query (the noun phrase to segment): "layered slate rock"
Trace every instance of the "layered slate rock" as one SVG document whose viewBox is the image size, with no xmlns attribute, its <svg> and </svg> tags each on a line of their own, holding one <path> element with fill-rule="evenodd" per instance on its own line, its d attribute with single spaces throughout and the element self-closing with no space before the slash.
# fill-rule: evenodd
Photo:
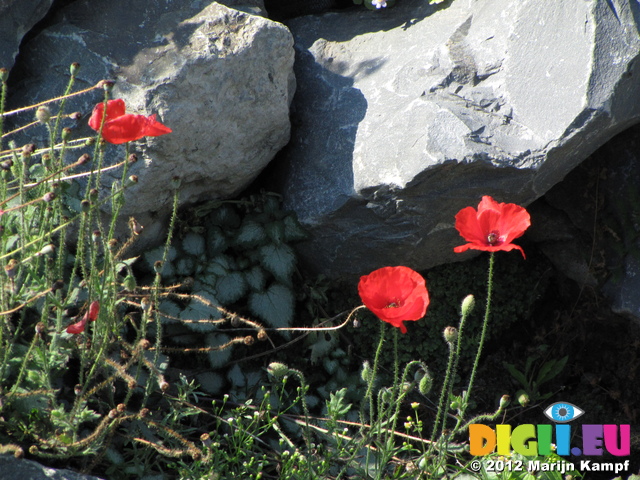
<svg viewBox="0 0 640 480">
<path fill-rule="evenodd" d="M 0 68 L 11 69 L 18 53 L 20 44 L 24 37 L 47 13 L 53 3 L 53 0 L 6 0 L 0 3 Z"/>
<path fill-rule="evenodd" d="M 170 135 L 140 140 L 130 147 L 141 159 L 128 172 L 139 176 L 139 183 L 130 189 L 121 216 L 125 221 L 131 215 L 146 227 L 146 238 L 156 238 L 171 209 L 171 178 L 176 175 L 181 177 L 181 204 L 234 196 L 246 187 L 290 139 L 289 108 L 295 87 L 293 72 L 293 38 L 282 24 L 212 2 L 202 8 L 203 2 L 161 2 L 109 0 L 78 0 L 59 12 L 56 22 L 23 47 L 19 87 L 12 97 L 13 104 L 18 105 L 54 97 L 64 91 L 69 66 L 73 61 L 81 64 L 76 88 L 89 87 L 106 77 L 116 81 L 112 96 L 126 100 L 128 112 L 147 115 L 158 114 L 158 119 L 174 131 Z M 88 116 L 94 104 L 102 100 L 102 92 L 97 90 L 94 95 L 70 99 L 69 111 L 78 110 Z M 109 147 L 107 165 L 124 159 L 124 148 Z M 110 184 L 122 174 L 118 171 L 113 175 L 104 175 L 104 192 L 109 192 Z M 77 136 L 94 134 L 86 126 L 86 117 L 79 124 Z M 248 11 L 261 2 L 252 1 L 231 2 Z"/>
<path fill-rule="evenodd" d="M 358 11 L 297 18 L 288 22 L 296 41 L 296 74 L 299 87 L 293 104 L 295 134 L 281 164 L 285 202 L 311 230 L 312 238 L 301 251 L 309 265 L 331 276 L 360 275 L 380 266 L 402 264 L 422 269 L 461 258 L 452 251 L 462 240 L 454 229 L 454 216 L 460 208 L 477 205 L 482 195 L 492 195 L 496 200 L 526 205 L 543 194 L 604 142 L 640 119 L 640 79 L 637 68 L 640 39 L 638 33 L 639 8 L 626 2 L 555 2 L 543 5 L 531 0 L 482 0 L 431 6 L 421 0 L 404 0 L 395 8 L 376 12 Z"/>
<path fill-rule="evenodd" d="M 0 455 L 0 471 L 1 478 L 11 479 L 38 480 L 100 480 L 98 477 L 80 474 L 70 470 L 49 468 L 27 459 L 17 459 L 12 456 L 6 455 Z"/>
</svg>

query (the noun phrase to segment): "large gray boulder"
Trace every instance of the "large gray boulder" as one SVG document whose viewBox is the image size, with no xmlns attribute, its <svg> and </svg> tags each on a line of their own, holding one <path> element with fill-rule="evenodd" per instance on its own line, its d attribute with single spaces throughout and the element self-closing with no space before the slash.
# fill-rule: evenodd
<svg viewBox="0 0 640 480">
<path fill-rule="evenodd" d="M 26 104 L 60 95 L 66 84 L 69 65 L 73 62 L 81 63 L 77 89 L 94 85 L 101 79 L 110 78 L 116 81 L 112 97 L 124 99 L 131 114 L 158 114 L 159 120 L 173 130 L 171 134 L 138 141 L 132 148 L 141 160 L 129 170 L 139 176 L 139 183 L 130 189 L 121 216 L 125 221 L 131 215 L 144 225 L 147 239 L 160 240 L 159 233 L 170 212 L 172 198 L 171 179 L 176 175 L 182 178 L 181 203 L 185 204 L 234 196 L 247 187 L 290 138 L 289 108 L 295 87 L 293 72 L 293 38 L 282 24 L 213 2 L 149 2 L 145 0 L 78 0 L 59 12 L 55 22 L 23 47 L 20 88 L 11 96 L 13 104 Z M 70 109 L 89 114 L 94 104 L 102 99 L 102 91 L 70 100 Z M 107 165 L 124 158 L 124 148 L 109 147 Z M 103 176 L 105 193 L 122 172 Z M 250 12 L 260 2 L 248 1 L 231 2 Z M 76 135 L 91 134 L 85 119 Z"/>
<path fill-rule="evenodd" d="M 25 34 L 29 32 L 47 13 L 53 3 L 53 0 L 3 0 L 0 4 L 0 68 L 11 69 L 18 53 L 20 44 Z"/>
<path fill-rule="evenodd" d="M 633 2 L 500 0 L 457 1 L 435 7 L 422 0 L 404 0 L 395 8 L 376 12 L 358 11 L 302 17 L 288 22 L 296 43 L 296 72 L 298 87 L 293 106 L 295 131 L 280 168 L 285 205 L 296 212 L 313 236 L 300 250 L 309 265 L 329 275 L 358 275 L 386 264 L 405 264 L 422 269 L 464 257 L 453 254 L 453 247 L 464 242 L 454 229 L 454 216 L 463 206 L 476 206 L 482 195 L 491 195 L 498 200 L 526 205 L 538 198 L 603 143 L 640 119 L 640 76 L 634 71 L 640 50 L 637 6 Z"/>
<path fill-rule="evenodd" d="M 59 470 L 43 466 L 33 461 L 25 459 L 17 459 L 12 456 L 6 455 L 0 455 L 0 478 L 8 480 L 81 480 L 100 480 L 98 477 L 80 474 L 66 469 Z"/>
</svg>

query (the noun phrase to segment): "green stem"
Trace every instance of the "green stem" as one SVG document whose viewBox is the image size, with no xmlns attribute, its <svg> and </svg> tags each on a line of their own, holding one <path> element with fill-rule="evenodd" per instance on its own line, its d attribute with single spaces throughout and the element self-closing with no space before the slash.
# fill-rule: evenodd
<svg viewBox="0 0 640 480">
<path fill-rule="evenodd" d="M 468 386 L 462 406 L 465 409 L 471 394 L 472 389 L 475 378 L 485 339 L 489 319 L 491 308 L 491 303 L 493 288 L 493 279 L 495 256 L 493 251 L 490 255 L 488 276 L 487 289 L 487 296 L 485 312 L 480 339 Z M 461 416 L 465 413 L 464 412 L 461 412 Z"/>
</svg>

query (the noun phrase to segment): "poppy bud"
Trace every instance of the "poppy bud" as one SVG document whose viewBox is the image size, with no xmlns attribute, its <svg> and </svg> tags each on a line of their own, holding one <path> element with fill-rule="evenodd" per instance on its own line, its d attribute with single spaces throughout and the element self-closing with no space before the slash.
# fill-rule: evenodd
<svg viewBox="0 0 640 480">
<path fill-rule="evenodd" d="M 169 383 L 164 380 L 163 380 L 159 382 L 159 386 L 162 392 L 166 392 L 169 388 Z"/>
<path fill-rule="evenodd" d="M 150 300 L 146 297 L 143 297 L 141 300 L 141 307 L 144 312 L 148 313 L 150 309 L 152 304 Z"/>
<path fill-rule="evenodd" d="M 51 288 L 52 293 L 53 293 L 63 288 L 64 286 L 64 281 L 57 279 L 53 284 Z"/>
<path fill-rule="evenodd" d="M 518 402 L 522 407 L 526 407 L 528 406 L 530 402 L 530 398 L 526 391 L 520 389 L 515 395 Z"/>
<path fill-rule="evenodd" d="M 81 208 L 83 213 L 87 213 L 89 212 L 91 207 L 91 203 L 87 200 L 82 200 L 81 203 Z"/>
<path fill-rule="evenodd" d="M 259 341 L 266 341 L 268 338 L 268 336 L 265 330 L 259 330 L 257 334 L 257 337 Z"/>
<path fill-rule="evenodd" d="M 22 149 L 21 153 L 23 158 L 28 158 L 35 152 L 36 148 L 34 144 L 25 144 Z"/>
<path fill-rule="evenodd" d="M 79 157 L 77 162 L 79 165 L 83 165 L 89 162 L 91 158 L 89 154 L 85 153 Z"/>
<path fill-rule="evenodd" d="M 46 327 L 44 323 L 42 322 L 38 322 L 35 327 L 36 334 L 40 335 L 45 331 Z"/>
<path fill-rule="evenodd" d="M 210 437 L 211 436 L 207 433 L 203 433 L 200 437 L 201 442 L 206 446 L 210 446 L 212 443 Z"/>
<path fill-rule="evenodd" d="M 10 159 L 8 159 L 0 163 L 0 168 L 2 168 L 2 170 L 9 170 L 13 165 L 13 161 Z"/>
<path fill-rule="evenodd" d="M 52 201 L 56 198 L 56 194 L 53 192 L 47 192 L 42 198 L 43 201 L 47 202 L 47 203 Z"/>
<path fill-rule="evenodd" d="M 81 395 L 83 389 L 81 384 L 76 384 L 74 387 L 74 394 L 77 396 Z"/>
<path fill-rule="evenodd" d="M 70 139 L 72 133 L 72 129 L 68 127 L 66 127 L 62 129 L 61 133 L 61 137 L 64 143 Z"/>
<path fill-rule="evenodd" d="M 163 266 L 163 262 L 160 260 L 159 260 L 154 263 L 154 267 L 153 267 L 156 274 L 161 274 Z"/>
<path fill-rule="evenodd" d="M 132 292 L 136 289 L 136 285 L 137 286 L 135 277 L 132 275 L 127 275 L 123 281 L 124 290 L 128 292 Z"/>
<path fill-rule="evenodd" d="M 368 383 L 371 381 L 372 375 L 372 370 L 368 361 L 363 362 L 363 367 L 361 373 L 361 377 L 364 382 Z"/>
<path fill-rule="evenodd" d="M 422 395 L 426 395 L 431 391 L 433 384 L 433 379 L 428 371 L 427 370 L 419 381 L 418 386 L 419 391 Z"/>
<path fill-rule="evenodd" d="M 74 112 L 68 115 L 68 117 L 69 119 L 77 121 L 81 119 L 82 118 L 82 114 L 79 112 Z"/>
<path fill-rule="evenodd" d="M 38 252 L 38 256 L 51 254 L 51 253 L 55 252 L 55 245 L 51 244 L 49 244 L 44 247 Z"/>
<path fill-rule="evenodd" d="M 128 157 L 128 160 L 129 164 L 132 164 L 137 162 L 138 160 L 138 158 L 136 154 L 135 153 L 131 153 Z"/>
<path fill-rule="evenodd" d="M 511 400 L 509 395 L 503 395 L 500 400 L 499 407 L 500 411 L 501 410 L 505 408 L 509 405 L 510 401 Z"/>
<path fill-rule="evenodd" d="M 139 413 L 139 416 L 142 418 L 146 417 L 150 414 L 150 410 L 147 408 L 142 408 Z"/>
<path fill-rule="evenodd" d="M 101 232 L 98 230 L 94 230 L 92 233 L 92 239 L 94 243 L 99 241 L 101 236 Z"/>
<path fill-rule="evenodd" d="M 36 114 L 35 114 L 37 121 L 41 123 L 41 124 L 45 124 L 49 122 L 51 118 L 51 112 L 48 106 L 41 106 L 36 110 Z"/>
<path fill-rule="evenodd" d="M 276 379 L 281 379 L 285 377 L 290 374 L 290 369 L 285 365 L 281 363 L 277 362 L 271 362 L 268 367 L 267 372 Z"/>
<path fill-rule="evenodd" d="M 138 179 L 139 180 L 137 175 L 132 175 L 128 177 L 128 180 L 125 184 L 125 186 L 130 186 L 138 183 Z"/>
<path fill-rule="evenodd" d="M 12 259 L 11 259 L 4 268 L 7 275 L 9 279 L 14 279 L 16 275 L 16 271 L 19 264 L 18 260 Z"/>
<path fill-rule="evenodd" d="M 119 241 L 117 239 L 113 238 L 111 238 L 108 242 L 108 247 L 112 253 L 115 253 L 119 245 Z"/>
<path fill-rule="evenodd" d="M 7 81 L 9 73 L 9 71 L 8 69 L 3 67 L 4 68 L 0 68 L 0 81 L 4 83 L 5 82 Z"/>
<path fill-rule="evenodd" d="M 75 77 L 79 70 L 80 66 L 80 64 L 76 62 L 73 62 L 70 66 L 70 74 Z"/>
<path fill-rule="evenodd" d="M 171 184 L 170 185 L 173 190 L 174 188 L 174 190 L 179 188 L 181 184 L 181 178 L 177 176 L 173 176 L 171 180 Z"/>
<path fill-rule="evenodd" d="M 244 338 L 244 341 L 243 341 L 246 346 L 250 346 L 254 344 L 255 340 L 254 337 L 253 337 L 249 335 Z"/>
<path fill-rule="evenodd" d="M 462 316 L 466 317 L 469 313 L 470 314 L 473 309 L 475 305 L 475 300 L 474 296 L 470 294 L 465 297 L 462 302 L 461 306 L 461 310 Z"/>
<path fill-rule="evenodd" d="M 108 416 L 110 419 L 114 419 L 118 417 L 119 413 L 116 409 L 113 409 L 109 411 Z"/>
<path fill-rule="evenodd" d="M 449 343 L 453 343 L 457 340 L 458 336 L 458 330 L 454 327 L 448 326 L 450 327 L 446 327 L 443 333 L 445 340 Z"/>
<path fill-rule="evenodd" d="M 98 189 L 94 188 L 92 188 L 89 192 L 89 197 L 90 201 L 95 201 L 98 199 L 98 195 L 99 195 Z"/>
<path fill-rule="evenodd" d="M 134 217 L 130 217 L 129 219 L 129 223 L 128 224 L 131 231 L 134 235 L 140 235 L 142 232 L 144 228 Z"/>
</svg>

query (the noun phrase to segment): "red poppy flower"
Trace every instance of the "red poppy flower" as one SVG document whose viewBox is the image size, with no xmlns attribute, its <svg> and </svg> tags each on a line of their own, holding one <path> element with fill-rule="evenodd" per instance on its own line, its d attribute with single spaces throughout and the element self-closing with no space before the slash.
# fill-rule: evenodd
<svg viewBox="0 0 640 480">
<path fill-rule="evenodd" d="M 156 120 L 156 116 L 152 115 L 148 117 L 142 115 L 126 114 L 126 108 L 124 100 L 120 99 L 116 99 L 107 101 L 107 109 L 102 130 L 102 136 L 106 142 L 115 144 L 119 144 L 137 140 L 146 136 L 158 136 L 173 132 L 172 130 Z M 99 103 L 94 108 L 88 125 L 94 130 L 99 131 L 102 122 L 104 109 L 104 103 Z"/>
<path fill-rule="evenodd" d="M 365 306 L 370 310 L 380 319 L 400 329 L 405 334 L 407 330 L 403 322 L 419 320 L 425 315 L 429 300 L 424 278 L 418 273 L 407 267 L 399 266 L 397 267 L 383 267 L 365 276 L 362 276 L 358 285 L 358 292 Z"/>
<path fill-rule="evenodd" d="M 81 320 L 67 327 L 66 332 L 72 334 L 78 334 L 83 332 L 85 328 L 88 321 L 92 322 L 97 320 L 99 312 L 100 306 L 98 301 L 93 301 L 90 305 L 89 309 L 84 315 Z"/>
<path fill-rule="evenodd" d="M 462 237 L 470 243 L 453 248 L 456 253 L 464 252 L 469 249 L 488 251 L 492 252 L 499 251 L 509 251 L 517 248 L 526 259 L 523 249 L 519 246 L 511 243 L 515 239 L 520 237 L 530 225 L 530 215 L 523 207 L 513 204 L 499 203 L 489 196 L 483 196 L 477 210 L 472 207 L 467 207 L 457 212 L 455 226 Z"/>
</svg>

